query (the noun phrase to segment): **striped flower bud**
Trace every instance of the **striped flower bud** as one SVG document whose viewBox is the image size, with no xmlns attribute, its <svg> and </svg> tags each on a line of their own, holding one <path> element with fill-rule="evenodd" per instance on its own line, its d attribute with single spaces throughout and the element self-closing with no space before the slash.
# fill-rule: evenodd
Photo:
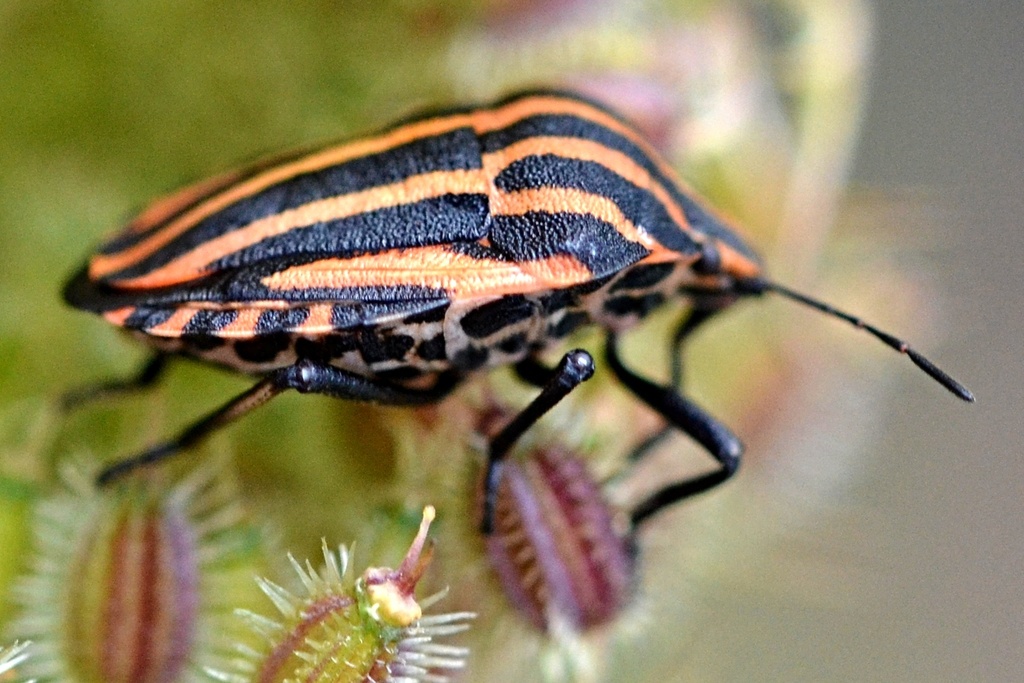
<svg viewBox="0 0 1024 683">
<path fill-rule="evenodd" d="M 201 668 L 218 665 L 244 629 L 233 629 L 228 606 L 241 598 L 236 579 L 238 551 L 250 538 L 230 483 L 207 467 L 173 486 L 158 486 L 153 479 L 138 479 L 114 489 L 97 489 L 85 468 L 69 468 L 65 473 L 65 489 L 39 503 L 34 524 L 36 555 L 29 574 L 16 585 L 16 598 L 23 610 L 11 628 L 16 635 L 34 640 L 34 655 L 24 666 L 25 673 L 45 680 L 105 683 L 166 683 L 203 680 Z"/>
<path fill-rule="evenodd" d="M 560 442 L 533 444 L 505 462 L 497 493 L 494 532 L 486 538 L 487 557 L 511 605 L 537 628 L 546 632 L 565 625 L 577 633 L 612 621 L 628 604 L 634 588 L 635 555 L 627 522 L 617 516 L 590 473 L 586 461 Z"/>
</svg>

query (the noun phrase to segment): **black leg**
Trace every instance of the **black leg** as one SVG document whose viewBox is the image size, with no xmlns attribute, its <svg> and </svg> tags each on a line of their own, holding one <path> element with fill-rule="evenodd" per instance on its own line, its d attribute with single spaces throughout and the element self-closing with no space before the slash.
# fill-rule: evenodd
<svg viewBox="0 0 1024 683">
<path fill-rule="evenodd" d="M 556 375 L 557 369 L 549 367 L 533 356 L 529 356 L 514 365 L 514 369 L 519 379 L 526 383 L 539 388 L 544 388 L 552 379 Z"/>
<path fill-rule="evenodd" d="M 105 486 L 133 471 L 138 468 L 164 460 L 193 445 L 209 434 L 264 404 L 283 391 L 285 387 L 278 386 L 272 377 L 268 377 L 234 398 L 209 415 L 191 424 L 174 438 L 150 448 L 140 453 L 118 461 L 104 469 L 97 478 L 98 485 Z"/>
<path fill-rule="evenodd" d="M 163 353 L 157 353 L 142 366 L 135 376 L 120 380 L 116 380 L 87 385 L 67 392 L 60 399 L 61 408 L 66 411 L 77 408 L 85 403 L 115 395 L 140 390 L 152 385 L 162 374 L 166 367 L 169 356 Z"/>
<path fill-rule="evenodd" d="M 670 386 L 679 391 L 684 384 L 684 366 L 683 361 L 684 343 L 697 328 L 719 310 L 712 308 L 694 308 L 681 319 L 673 335 L 671 345 Z M 634 463 L 639 461 L 652 452 L 668 438 L 675 428 L 671 423 L 652 434 L 636 445 L 627 457 L 628 461 Z"/>
<path fill-rule="evenodd" d="M 676 429 L 673 425 L 664 425 L 651 433 L 633 447 L 626 457 L 627 462 L 631 464 L 639 462 L 652 453 L 663 444 Z"/>
<path fill-rule="evenodd" d="M 677 389 L 681 388 L 684 382 L 683 369 L 683 351 L 684 343 L 701 324 L 711 318 L 720 309 L 712 308 L 697 308 L 691 310 L 680 322 L 676 329 L 672 339 L 671 386 Z"/>
<path fill-rule="evenodd" d="M 488 453 L 488 461 L 484 481 L 483 514 L 481 529 L 486 536 L 492 533 L 497 492 L 504 458 L 515 443 L 531 426 L 580 384 L 592 377 L 595 368 L 592 356 L 584 350 L 577 349 L 567 353 L 553 371 L 540 394 L 491 440 Z M 533 370 L 544 367 L 537 362 Z"/>
<path fill-rule="evenodd" d="M 694 403 L 677 392 L 674 388 L 657 385 L 635 374 L 624 366 L 619 356 L 616 335 L 608 334 L 605 354 L 610 367 L 620 381 L 639 398 L 664 417 L 672 425 L 696 440 L 720 465 L 719 470 L 665 486 L 640 503 L 632 513 L 631 517 L 634 527 L 664 508 L 675 503 L 719 485 L 735 473 L 740 463 L 743 447 L 738 438 L 727 428 Z"/>
<path fill-rule="evenodd" d="M 139 467 L 166 459 L 191 446 L 210 434 L 266 403 L 285 390 L 293 389 L 303 393 L 323 394 L 344 399 L 398 405 L 419 405 L 438 401 L 452 391 L 460 378 L 453 374 L 441 375 L 433 387 L 421 391 L 388 384 L 326 365 L 303 359 L 294 365 L 273 371 L 250 389 L 235 397 L 213 412 L 190 425 L 174 438 L 107 467 L 98 477 L 98 485 L 105 485 Z"/>
</svg>

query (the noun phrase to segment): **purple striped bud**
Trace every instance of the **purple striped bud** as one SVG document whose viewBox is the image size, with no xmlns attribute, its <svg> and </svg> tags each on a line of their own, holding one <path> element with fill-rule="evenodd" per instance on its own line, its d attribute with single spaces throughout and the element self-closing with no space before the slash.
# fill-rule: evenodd
<svg viewBox="0 0 1024 683">
<path fill-rule="evenodd" d="M 635 558 L 626 523 L 620 523 L 581 458 L 564 447 L 550 445 L 533 449 L 507 461 L 499 487 L 495 516 L 495 531 L 486 541 L 488 558 L 510 603 L 538 629 L 550 631 L 557 622 L 581 631 L 609 622 L 621 612 L 631 598 L 635 569 Z"/>
</svg>

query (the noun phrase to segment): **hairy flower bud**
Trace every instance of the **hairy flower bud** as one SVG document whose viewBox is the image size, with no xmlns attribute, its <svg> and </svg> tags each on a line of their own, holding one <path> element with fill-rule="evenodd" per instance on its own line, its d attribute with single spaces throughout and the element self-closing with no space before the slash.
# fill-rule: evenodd
<svg viewBox="0 0 1024 683">
<path fill-rule="evenodd" d="M 462 668 L 468 650 L 436 643 L 434 639 L 466 630 L 474 615 L 467 612 L 422 616 L 423 611 L 443 596 L 435 595 L 419 603 L 413 593 L 431 559 L 432 547 L 427 540 L 427 532 L 435 511 L 429 505 L 424 511 L 420 529 L 398 569 L 368 568 L 359 579 L 352 579 L 349 553 L 344 546 L 334 553 L 323 543 L 324 568 L 317 572 L 307 560 L 304 566 L 288 555 L 305 595 L 298 595 L 264 578 L 257 581 L 280 615 L 275 620 L 245 610 L 241 614 L 266 641 L 263 649 L 243 651 L 244 658 L 234 673 L 210 671 L 217 679 L 233 683 L 283 683 L 297 680 L 312 683 L 388 683 L 438 682 L 448 680 L 440 672 Z"/>
<path fill-rule="evenodd" d="M 152 479 L 137 479 L 115 488 L 96 489 L 93 473 L 84 468 L 66 468 L 63 489 L 39 503 L 33 527 L 36 550 L 30 573 L 17 584 L 15 597 L 23 610 L 10 628 L 16 635 L 34 640 L 34 656 L 24 666 L 25 673 L 46 680 L 115 683 L 156 683 L 200 680 L 201 667 L 217 665 L 243 629 L 232 630 L 228 603 L 243 599 L 237 588 L 236 561 L 244 557 L 238 551 L 251 540 L 231 483 L 208 466 L 176 484 L 161 487 Z"/>
</svg>

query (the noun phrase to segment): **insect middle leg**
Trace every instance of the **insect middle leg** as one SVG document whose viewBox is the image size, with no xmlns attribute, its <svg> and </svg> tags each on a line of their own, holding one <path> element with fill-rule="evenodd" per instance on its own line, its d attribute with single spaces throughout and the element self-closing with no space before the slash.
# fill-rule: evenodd
<svg viewBox="0 0 1024 683">
<path fill-rule="evenodd" d="M 135 455 L 112 464 L 101 472 L 97 481 L 100 486 L 105 485 L 140 467 L 164 460 L 193 445 L 210 434 L 266 403 L 289 388 L 304 393 L 322 394 L 344 399 L 398 405 L 420 405 L 439 401 L 454 389 L 460 378 L 454 374 L 441 374 L 433 386 L 426 389 L 411 389 L 355 374 L 329 365 L 309 360 L 301 360 L 293 365 L 273 371 L 251 388 L 228 401 L 219 408 L 188 426 L 175 437 Z"/>
<path fill-rule="evenodd" d="M 488 450 L 488 459 L 484 479 L 483 509 L 481 532 L 488 535 L 492 532 L 497 499 L 498 486 L 501 479 L 504 459 L 515 443 L 527 430 L 579 385 L 593 376 L 595 367 L 592 356 L 584 350 L 576 349 L 566 353 L 554 370 L 547 368 L 533 358 L 522 361 L 516 365 L 517 372 L 525 381 L 542 387 L 541 392 L 497 434 L 491 439 Z"/>
<path fill-rule="evenodd" d="M 64 411 L 70 411 L 86 403 L 112 396 L 142 390 L 154 384 L 162 375 L 168 364 L 169 357 L 167 353 L 158 352 L 149 358 L 134 376 L 122 379 L 100 382 L 83 386 L 67 392 L 61 396 L 60 405 Z"/>
<path fill-rule="evenodd" d="M 710 489 L 724 482 L 736 472 L 739 466 L 743 449 L 742 443 L 728 428 L 679 392 L 676 387 L 659 385 L 640 376 L 625 367 L 620 357 L 617 336 L 611 332 L 606 339 L 606 359 L 614 374 L 632 393 L 667 420 L 670 425 L 684 432 L 700 444 L 719 464 L 718 470 L 664 486 L 639 504 L 631 514 L 631 523 L 635 527 L 664 508 L 682 500 Z M 707 316 L 689 325 L 690 331 Z M 684 323 L 680 329 L 685 329 L 688 325 Z"/>
</svg>

